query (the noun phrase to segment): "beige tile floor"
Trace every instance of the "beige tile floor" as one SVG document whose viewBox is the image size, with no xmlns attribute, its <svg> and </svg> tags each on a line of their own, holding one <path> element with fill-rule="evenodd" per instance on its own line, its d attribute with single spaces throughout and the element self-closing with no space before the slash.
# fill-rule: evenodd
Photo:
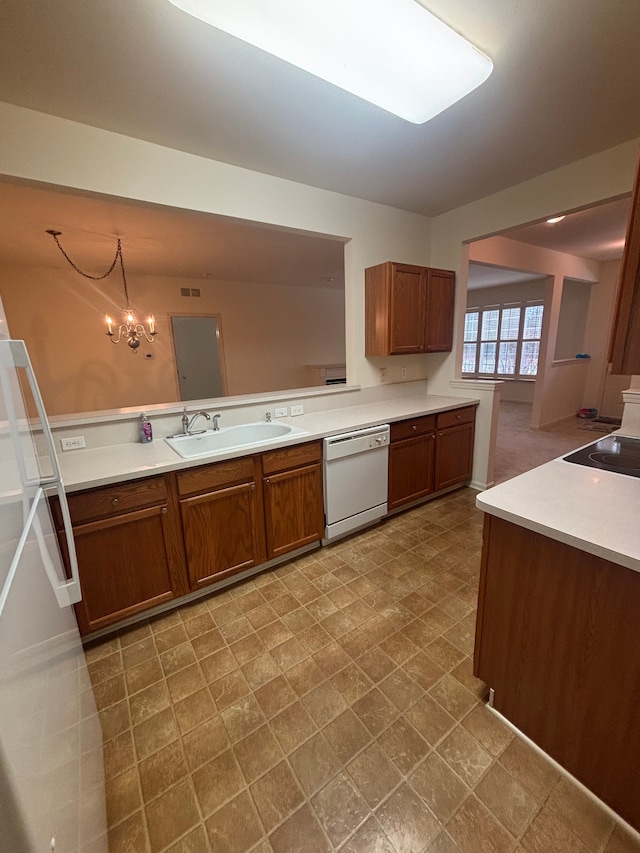
<svg viewBox="0 0 640 853">
<path fill-rule="evenodd" d="M 323 549 L 96 644 L 86 651 L 103 727 L 111 853 L 401 853 L 596 853 L 629 853 L 640 849 L 613 821 L 484 708 L 485 685 L 473 678 L 471 664 L 482 520 L 471 491 L 465 489 L 398 516 L 365 533 Z"/>
</svg>

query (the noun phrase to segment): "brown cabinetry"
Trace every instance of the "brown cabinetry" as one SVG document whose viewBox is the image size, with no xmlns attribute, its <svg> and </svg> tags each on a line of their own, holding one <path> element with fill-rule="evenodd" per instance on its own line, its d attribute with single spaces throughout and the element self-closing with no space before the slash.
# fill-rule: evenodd
<svg viewBox="0 0 640 853">
<path fill-rule="evenodd" d="M 389 455 L 389 481 L 388 504 L 390 510 L 451 486 L 469 480 L 472 474 L 475 413 L 475 406 L 468 406 L 434 415 L 410 419 L 391 424 Z"/>
<path fill-rule="evenodd" d="M 640 728 L 638 724 L 638 705 L 640 701 L 640 645 L 638 641 L 638 613 L 640 609 L 640 573 L 493 516 L 486 516 L 479 592 L 474 671 L 494 692 L 494 707 L 631 824 L 640 830 L 640 777 L 637 766 L 640 753 Z"/>
<path fill-rule="evenodd" d="M 392 509 L 427 495 L 434 490 L 436 416 L 426 416 L 390 424 L 388 508 Z"/>
<path fill-rule="evenodd" d="M 438 414 L 437 418 L 435 478 L 434 487 L 436 491 L 470 479 L 472 475 L 475 422 L 475 405 Z"/>
<path fill-rule="evenodd" d="M 265 562 L 265 544 L 259 456 L 250 456 L 204 466 L 177 474 L 177 481 L 187 566 L 190 587 L 194 590 Z"/>
<path fill-rule="evenodd" d="M 624 375 L 631 374 L 640 374 L 640 160 L 639 160 L 635 179 L 630 216 L 627 229 L 611 342 L 609 359 L 612 364 L 612 373 Z"/>
<path fill-rule="evenodd" d="M 452 347 L 455 283 L 455 272 L 397 263 L 387 262 L 365 270 L 365 356 L 377 356 L 450 351 Z"/>
<path fill-rule="evenodd" d="M 103 628 L 186 593 L 181 536 L 170 487 L 164 477 L 155 477 L 70 495 L 68 499 L 77 555 L 83 599 L 75 607 L 81 633 L 86 634 Z M 59 507 L 53 502 L 54 515 L 59 531 L 62 526 Z"/>
<path fill-rule="evenodd" d="M 319 441 L 262 454 L 267 556 L 271 559 L 296 549 L 320 540 L 324 533 L 323 487 L 322 472 L 322 447 Z"/>
</svg>

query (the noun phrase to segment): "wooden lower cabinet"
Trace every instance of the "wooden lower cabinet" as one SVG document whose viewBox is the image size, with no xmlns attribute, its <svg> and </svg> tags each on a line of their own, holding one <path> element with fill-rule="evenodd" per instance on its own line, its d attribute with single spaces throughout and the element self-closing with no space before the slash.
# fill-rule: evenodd
<svg viewBox="0 0 640 853">
<path fill-rule="evenodd" d="M 434 489 L 435 453 L 435 436 L 436 419 L 434 415 L 406 420 L 392 424 L 390 430 L 389 465 L 388 508 L 392 509 L 430 494 Z"/>
<path fill-rule="evenodd" d="M 267 552 L 268 559 L 272 559 L 296 549 L 320 540 L 324 534 L 323 484 L 322 473 L 322 447 L 320 442 L 313 442 L 263 454 L 263 470 L 268 476 L 263 477 Z"/>
<path fill-rule="evenodd" d="M 640 704 L 640 573 L 490 515 L 485 517 L 485 532 L 481 570 L 474 664 L 474 673 L 494 690 L 494 707 L 626 820 L 640 831 L 640 774 L 637 769 L 640 746 L 638 711 Z"/>
<path fill-rule="evenodd" d="M 470 480 L 472 475 L 475 422 L 475 406 L 468 406 L 435 415 L 410 419 L 392 424 L 389 451 L 389 476 L 388 505 L 390 510 L 454 485 Z"/>
<path fill-rule="evenodd" d="M 75 606 L 81 635 L 91 633 L 185 594 L 188 590 L 184 578 L 184 565 L 182 543 L 172 492 L 164 477 L 157 477 L 107 487 L 68 496 L 83 599 Z M 59 509 L 54 502 L 53 510 L 58 530 L 62 527 Z"/>
<path fill-rule="evenodd" d="M 182 472 L 177 475 L 180 509 L 190 589 L 195 590 L 258 565 L 266 560 L 259 457 L 243 457 Z"/>
<path fill-rule="evenodd" d="M 435 478 L 434 487 L 436 491 L 470 480 L 472 475 L 476 407 L 472 405 L 439 413 L 437 419 Z"/>
<path fill-rule="evenodd" d="M 178 473 L 177 479 L 188 576 L 190 588 L 195 590 L 322 539 L 324 531 L 321 442 L 311 442 L 254 456 L 220 462 Z"/>
</svg>

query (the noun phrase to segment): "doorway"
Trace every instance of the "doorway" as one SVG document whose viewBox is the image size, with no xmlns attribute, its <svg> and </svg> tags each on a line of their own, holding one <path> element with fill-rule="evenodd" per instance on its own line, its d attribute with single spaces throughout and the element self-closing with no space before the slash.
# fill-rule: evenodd
<svg viewBox="0 0 640 853">
<path fill-rule="evenodd" d="M 226 395 L 227 389 L 220 315 L 171 315 L 171 324 L 180 399 L 186 401 L 221 397 Z"/>
</svg>

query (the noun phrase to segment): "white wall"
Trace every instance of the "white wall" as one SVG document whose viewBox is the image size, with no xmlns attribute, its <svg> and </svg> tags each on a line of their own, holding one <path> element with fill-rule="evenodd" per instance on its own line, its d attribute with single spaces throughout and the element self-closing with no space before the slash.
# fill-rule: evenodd
<svg viewBox="0 0 640 853">
<path fill-rule="evenodd" d="M 326 288 L 267 285 L 246 282 L 198 281 L 201 298 L 181 298 L 180 287 L 193 287 L 193 280 L 136 275 L 129 285 L 133 306 L 155 313 L 158 336 L 154 344 L 143 343 L 135 356 L 123 342 L 115 346 L 107 339 L 104 315 L 108 312 L 119 323 L 122 306 L 122 285 L 109 279 L 96 283 L 79 277 L 73 270 L 5 266 L 0 268 L 0 291 L 12 336 L 26 340 L 48 413 L 53 415 L 173 402 L 179 399 L 169 314 L 220 314 L 229 395 L 237 395 L 305 387 L 319 382 L 307 365 L 319 363 L 345 363 L 344 293 Z M 153 360 L 143 359 L 142 351 L 153 354 Z"/>
<path fill-rule="evenodd" d="M 441 215 L 433 220 L 431 261 L 434 266 L 453 269 L 459 274 L 456 304 L 456 331 L 462 323 L 466 304 L 467 265 L 469 254 L 469 242 L 493 235 L 511 227 L 545 219 L 550 213 L 570 212 L 631 192 L 638 154 L 638 140 L 633 140 L 540 176 Z M 491 422 L 494 400 L 488 399 L 478 407 L 474 477 L 477 481 L 491 482 Z M 435 393 L 446 393 L 461 364 L 461 336 L 456 334 L 457 350 L 440 362 L 431 374 L 429 387 Z"/>
<path fill-rule="evenodd" d="M 369 385 L 378 384 L 378 368 L 364 358 L 364 268 L 390 259 L 428 266 L 430 259 L 430 218 L 251 171 L 14 106 L 0 103 L 0 174 L 128 198 L 316 232 L 351 239 L 345 246 L 345 272 L 348 382 Z M 429 358 L 407 360 L 409 380 L 425 379 L 430 371 Z M 402 359 L 394 362 L 399 368 Z"/>
<path fill-rule="evenodd" d="M 198 157 L 7 104 L 0 104 L 0 175 L 4 175 L 319 232 L 352 239 L 345 247 L 347 356 L 349 382 L 372 386 L 378 382 L 378 366 L 364 358 L 364 268 L 383 261 L 395 260 L 456 270 L 459 275 L 456 305 L 456 331 L 460 326 L 466 302 L 467 242 L 498 233 L 506 228 L 544 218 L 549 212 L 570 211 L 631 191 L 637 156 L 637 141 L 632 141 L 584 159 L 432 219 Z M 411 356 L 391 359 L 395 372 L 404 362 L 410 379 L 429 377 L 429 389 L 435 393 L 451 394 L 451 382 L 459 374 L 460 350 L 448 355 Z M 487 384 L 476 392 L 482 399 L 478 420 L 474 480 L 488 482 L 495 389 Z"/>
</svg>

